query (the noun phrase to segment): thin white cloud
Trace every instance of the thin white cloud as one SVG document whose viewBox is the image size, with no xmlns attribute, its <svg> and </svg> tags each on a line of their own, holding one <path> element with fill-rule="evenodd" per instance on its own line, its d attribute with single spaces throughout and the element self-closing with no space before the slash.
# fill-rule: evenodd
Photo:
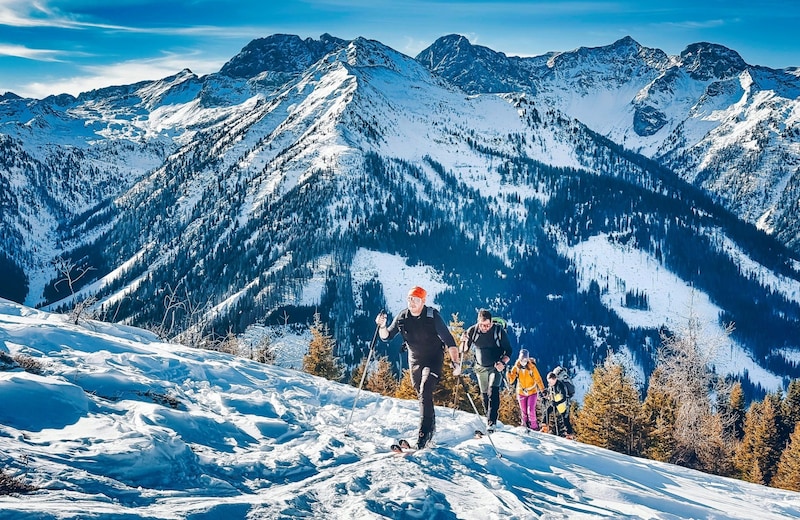
<svg viewBox="0 0 800 520">
<path fill-rule="evenodd" d="M 22 45 L 4 44 L 0 43 L 0 56 L 7 56 L 23 58 L 38 61 L 44 61 L 49 62 L 60 61 L 59 56 L 64 55 L 63 51 L 43 49 L 33 49 Z"/>
<path fill-rule="evenodd" d="M 4 25 L 18 27 L 55 27 L 66 28 L 78 25 L 75 20 L 69 18 L 58 14 L 49 8 L 42 2 L 31 2 L 28 0 L 0 0 L 0 25 Z"/>
<path fill-rule="evenodd" d="M 37 98 L 43 98 L 56 93 L 66 93 L 76 96 L 81 93 L 105 87 L 121 85 L 128 85 L 142 81 L 156 80 L 173 75 L 186 68 L 191 69 L 196 75 L 202 75 L 217 71 L 226 60 L 222 59 L 206 59 L 198 55 L 191 55 L 171 54 L 159 58 L 143 60 L 133 60 L 111 64 L 106 66 L 96 65 L 81 68 L 82 74 L 72 77 L 48 80 L 47 82 L 31 82 L 20 88 L 18 94 L 28 97 Z"/>
<path fill-rule="evenodd" d="M 666 22 L 659 24 L 653 24 L 655 25 L 659 25 L 667 27 L 679 28 L 684 29 L 699 30 L 717 28 L 725 26 L 729 22 L 722 19 L 714 19 L 712 20 L 704 20 L 700 21 L 696 20 L 691 20 L 680 22 Z"/>
<path fill-rule="evenodd" d="M 86 20 L 71 14 L 65 14 L 56 9 L 52 9 L 44 2 L 31 2 L 27 0 L 0 0 L 0 25 L 16 27 L 40 27 L 71 29 L 101 29 L 134 32 L 151 32 L 147 29 L 143 29 L 118 25 L 97 23 Z"/>
<path fill-rule="evenodd" d="M 102 23 L 85 19 L 53 9 L 41 1 L 32 3 L 28 0 L 0 0 L 0 25 L 19 27 L 43 27 L 69 29 L 97 29 L 132 33 L 199 36 L 230 37 L 238 37 L 249 34 L 257 34 L 261 29 L 255 26 L 225 26 L 203 25 L 168 27 L 147 27 Z"/>
</svg>

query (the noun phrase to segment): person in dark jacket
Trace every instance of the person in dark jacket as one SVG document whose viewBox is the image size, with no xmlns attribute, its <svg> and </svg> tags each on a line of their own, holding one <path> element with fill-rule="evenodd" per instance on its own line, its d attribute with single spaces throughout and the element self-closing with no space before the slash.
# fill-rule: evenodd
<svg viewBox="0 0 800 520">
<path fill-rule="evenodd" d="M 468 328 L 462 337 L 461 350 L 466 353 L 470 348 L 474 348 L 476 361 L 474 369 L 487 415 L 487 431 L 493 432 L 496 424 L 500 402 L 500 386 L 503 380 L 503 374 L 512 352 L 508 336 L 504 328 L 499 324 L 493 322 L 491 312 L 482 308 L 478 313 L 477 323 Z"/>
<path fill-rule="evenodd" d="M 554 415 L 555 434 L 572 439 L 574 438 L 571 423 L 569 416 L 569 402 L 568 393 L 564 383 L 560 381 L 555 373 L 549 372 L 546 377 L 548 382 L 548 388 L 545 394 L 545 398 L 547 402 L 545 408 L 543 422 L 549 428 L 551 414 Z"/>
<path fill-rule="evenodd" d="M 380 338 L 384 341 L 389 341 L 398 334 L 402 335 L 408 354 L 408 362 L 412 384 L 418 395 L 420 408 L 420 418 L 417 447 L 421 449 L 429 442 L 435 431 L 435 412 L 433 400 L 433 394 L 441 374 L 444 360 L 444 352 L 446 346 L 453 367 L 459 362 L 459 352 L 454 339 L 438 310 L 426 305 L 426 292 L 422 287 L 416 286 L 409 291 L 407 299 L 408 307 L 399 313 L 387 328 L 387 315 L 382 313 L 376 319 Z"/>
</svg>

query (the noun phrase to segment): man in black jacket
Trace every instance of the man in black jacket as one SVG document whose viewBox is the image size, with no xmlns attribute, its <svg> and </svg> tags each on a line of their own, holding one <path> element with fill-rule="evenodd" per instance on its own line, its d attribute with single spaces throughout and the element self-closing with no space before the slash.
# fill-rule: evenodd
<svg viewBox="0 0 800 520">
<path fill-rule="evenodd" d="M 458 362 L 459 352 L 454 339 L 438 310 L 426 306 L 426 290 L 417 286 L 410 290 L 407 298 L 408 306 L 395 317 L 391 325 L 386 326 L 387 314 L 380 314 L 376 319 L 379 329 L 380 338 L 384 341 L 389 341 L 397 335 L 401 334 L 408 352 L 408 362 L 413 385 L 418 395 L 420 408 L 420 422 L 418 436 L 418 448 L 423 448 L 430 440 L 435 430 L 435 411 L 433 401 L 433 393 L 442 372 L 445 346 L 454 365 Z"/>
<path fill-rule="evenodd" d="M 475 348 L 476 363 L 474 369 L 478 382 L 487 416 L 487 428 L 490 433 L 494 431 L 500 404 L 500 388 L 503 378 L 503 373 L 512 353 L 509 338 L 504 328 L 499 324 L 493 323 L 491 312 L 482 308 L 478 313 L 477 323 L 469 328 L 462 337 L 461 351 L 466 353 L 471 347 Z"/>
</svg>

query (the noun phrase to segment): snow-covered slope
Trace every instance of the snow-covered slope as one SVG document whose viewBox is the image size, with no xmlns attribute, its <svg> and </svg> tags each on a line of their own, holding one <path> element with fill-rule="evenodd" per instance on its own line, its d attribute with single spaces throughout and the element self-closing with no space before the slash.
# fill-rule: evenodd
<svg viewBox="0 0 800 520">
<path fill-rule="evenodd" d="M 6 472 L 37 488 L 29 493 L 0 497 L 1 519 L 131 518 L 173 519 L 194 518 L 552 518 L 647 518 L 780 519 L 800 516 L 800 495 L 623 455 L 543 434 L 526 434 L 511 425 L 503 425 L 492 438 L 503 458 L 498 458 L 487 440 L 472 439 L 472 431 L 482 425 L 476 415 L 438 407 L 436 447 L 413 455 L 395 456 L 386 449 L 396 438 L 414 435 L 418 404 L 384 397 L 357 389 L 304 374 L 223 354 L 162 343 L 145 331 L 97 322 L 69 326 L 63 316 L 47 314 L 0 299 L 0 352 L 31 357 L 43 366 L 38 376 L 5 364 L 0 372 L 0 463 Z"/>
</svg>

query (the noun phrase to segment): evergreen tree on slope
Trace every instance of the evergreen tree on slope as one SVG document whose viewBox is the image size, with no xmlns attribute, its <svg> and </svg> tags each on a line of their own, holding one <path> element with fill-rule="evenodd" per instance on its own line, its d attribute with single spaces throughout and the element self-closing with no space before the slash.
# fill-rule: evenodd
<svg viewBox="0 0 800 520">
<path fill-rule="evenodd" d="M 303 356 L 303 371 L 310 374 L 319 376 L 334 381 L 341 381 L 344 375 L 344 369 L 334 354 L 335 342 L 328 329 L 327 325 L 323 324 L 320 315 L 317 311 L 314 315 L 314 321 L 310 328 L 310 331 L 312 336 L 307 353 Z"/>
<path fill-rule="evenodd" d="M 782 452 L 777 468 L 776 472 L 771 482 L 772 486 L 795 491 L 800 491 L 800 422 L 796 422 L 795 426 L 788 445 Z"/>
<path fill-rule="evenodd" d="M 762 402 L 752 403 L 745 417 L 745 435 L 736 452 L 734 463 L 744 480 L 764 485 L 768 485 L 777 468 L 781 453 L 780 436 L 781 419 L 778 412 L 780 405 L 780 396 L 776 394 L 768 394 Z"/>
<path fill-rule="evenodd" d="M 650 378 L 647 395 L 641 408 L 641 419 L 644 442 L 642 454 L 653 460 L 665 462 L 672 461 L 676 446 L 676 441 L 674 437 L 674 430 L 677 406 L 674 400 L 666 390 L 662 369 L 656 368 Z"/>
<path fill-rule="evenodd" d="M 641 448 L 640 399 L 632 377 L 626 374 L 624 367 L 615 360 L 610 354 L 601 366 L 596 367 L 592 375 L 592 384 L 584 398 L 583 405 L 576 418 L 575 425 L 578 440 L 587 443 L 630 455 L 639 455 Z"/>
<path fill-rule="evenodd" d="M 365 384 L 365 389 L 369 391 L 375 392 L 385 396 L 394 396 L 399 384 L 394 374 L 391 363 L 385 355 L 378 360 L 375 370 L 368 374 Z"/>
</svg>

